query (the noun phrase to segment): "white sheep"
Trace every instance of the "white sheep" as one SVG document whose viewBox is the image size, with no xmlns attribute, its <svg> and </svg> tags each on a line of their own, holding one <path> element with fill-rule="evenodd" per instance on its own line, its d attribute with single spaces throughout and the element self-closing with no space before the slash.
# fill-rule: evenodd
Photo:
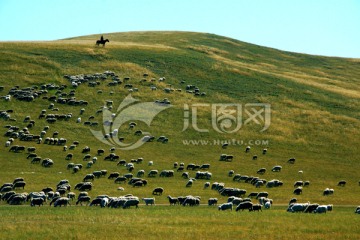
<svg viewBox="0 0 360 240">
<path fill-rule="evenodd" d="M 186 187 L 191 187 L 193 183 L 193 180 L 191 179 L 190 178 L 186 185 Z"/>
<path fill-rule="evenodd" d="M 142 198 L 142 199 L 145 203 L 147 205 L 155 205 L 155 198 Z"/>
<path fill-rule="evenodd" d="M 309 204 L 310 203 L 293 203 L 295 204 L 291 204 L 287 210 L 289 212 L 303 212 Z"/>
<path fill-rule="evenodd" d="M 272 202 L 268 201 L 267 202 L 266 201 L 264 205 L 265 209 L 270 209 L 271 207 L 271 203 Z"/>
<path fill-rule="evenodd" d="M 276 167 L 275 165 L 272 169 L 273 172 L 280 172 L 282 168 L 282 166 L 278 165 Z"/>
<path fill-rule="evenodd" d="M 230 209 L 232 212 L 233 208 L 233 203 L 231 202 L 227 202 L 229 203 L 224 203 L 218 206 L 218 210 L 220 211 L 220 210 L 224 211 Z"/>
<path fill-rule="evenodd" d="M 355 213 L 358 214 L 360 214 L 360 206 L 357 206 L 356 210 L 355 208 Z"/>
<path fill-rule="evenodd" d="M 327 211 L 327 205 L 321 205 L 319 206 L 315 209 L 314 213 L 326 213 Z"/>
<path fill-rule="evenodd" d="M 105 197 L 103 198 L 102 199 L 100 204 L 101 208 L 102 208 L 107 206 L 109 202 L 109 198 Z"/>
<path fill-rule="evenodd" d="M 87 161 L 87 166 L 85 167 L 90 168 L 91 168 L 93 164 L 93 161 L 89 161 L 88 163 Z"/>
</svg>

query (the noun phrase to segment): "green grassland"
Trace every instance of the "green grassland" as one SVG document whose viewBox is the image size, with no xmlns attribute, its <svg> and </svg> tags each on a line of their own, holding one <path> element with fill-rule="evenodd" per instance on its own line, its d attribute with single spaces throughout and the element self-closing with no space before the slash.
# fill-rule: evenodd
<svg viewBox="0 0 360 240">
<path fill-rule="evenodd" d="M 150 208 L 141 207 L 133 211 L 80 208 L 57 209 L 45 207 L 38 209 L 0 204 L 1 217 L 7 223 L 0 227 L 19 238 L 25 233 L 46 236 L 52 232 L 46 227 L 58 225 L 64 220 L 70 222 L 57 230 L 69 238 L 78 239 L 100 235 L 103 226 L 110 240 L 118 235 L 110 226 L 127 236 L 134 237 L 139 232 L 148 234 L 147 239 L 167 237 L 189 239 L 196 234 L 212 240 L 211 233 L 218 232 L 217 228 L 228 229 L 212 238 L 227 238 L 239 236 L 273 239 L 285 239 L 287 233 L 295 231 L 296 238 L 322 239 L 329 234 L 334 238 L 354 239 L 352 233 L 356 223 L 352 207 L 359 204 L 360 189 L 359 185 L 360 95 L 360 60 L 317 56 L 287 52 L 259 46 L 212 34 L 185 32 L 131 32 L 104 34 L 111 41 L 104 47 L 95 46 L 97 35 L 86 36 L 47 42 L 0 42 L 0 86 L 4 86 L 1 96 L 6 95 L 11 88 L 17 85 L 22 88 L 50 83 L 68 86 L 63 92 L 68 93 L 73 89 L 64 75 L 91 74 L 112 70 L 121 78 L 130 77 L 129 83 L 140 90 L 131 94 L 141 102 L 152 102 L 157 99 L 169 98 L 172 107 L 156 115 L 150 126 L 140 122 L 135 129 L 128 129 L 126 125 L 120 127 L 120 134 L 129 142 L 138 140 L 133 131 L 139 130 L 148 131 L 155 136 L 165 135 L 170 139 L 166 145 L 158 142 L 147 143 L 137 149 L 126 151 L 117 148 L 116 154 L 127 160 L 143 157 L 144 162 L 135 166 L 134 174 L 142 168 L 146 171 L 173 169 L 173 162 L 212 164 L 209 170 L 213 175 L 210 182 L 224 182 L 225 186 L 245 189 L 249 192 L 268 191 L 275 204 L 284 205 L 263 213 L 244 213 L 247 217 L 241 218 L 242 213 L 224 213 L 204 206 L 189 209 L 178 207 L 174 209 L 157 206 Z M 17 122 L 0 120 L 0 126 L 11 125 L 25 127 L 24 118 L 28 115 L 37 122 L 30 132 L 38 135 L 45 125 L 50 126 L 47 137 L 55 131 L 68 140 L 68 145 L 77 140 L 81 144 L 74 150 L 63 151 L 62 147 L 15 140 L 15 145 L 36 146 L 36 153 L 43 158 L 49 157 L 55 161 L 54 167 L 46 168 L 30 163 L 26 153 L 12 153 L 4 146 L 7 139 L 4 135 L 7 128 L 2 128 L 0 139 L 0 183 L 11 182 L 17 177 L 23 177 L 27 183 L 24 192 L 38 191 L 47 186 L 54 187 L 62 179 L 68 179 L 72 185 L 82 181 L 85 174 L 104 169 L 110 172 L 128 173 L 126 168 L 105 160 L 100 156 L 93 167 L 74 174 L 65 168 L 70 161 L 64 160 L 68 152 L 75 154 L 71 162 L 85 164 L 81 151 L 86 145 L 91 148 L 90 155 L 95 156 L 98 148 L 104 148 L 107 155 L 111 146 L 102 143 L 93 136 L 90 129 L 101 130 L 102 126 L 91 127 L 75 123 L 82 107 L 56 104 L 59 114 L 73 113 L 72 119 L 49 124 L 43 119 L 37 119 L 42 109 L 47 109 L 47 113 L 55 113 L 48 109 L 50 101 L 39 98 L 30 103 L 18 101 L 13 98 L 9 103 L 0 98 L 0 110 L 15 110 L 11 115 Z M 191 125 L 184 132 L 184 105 L 200 104 L 231 104 L 266 103 L 271 104 L 271 126 L 261 133 L 262 126 L 251 122 L 235 133 L 218 133 L 212 127 L 211 107 L 199 108 L 198 127 L 210 130 L 206 132 L 195 131 Z M 147 186 L 138 189 L 126 184 L 117 184 L 106 178 L 95 179 L 91 197 L 101 194 L 116 196 L 130 193 L 140 197 L 150 197 L 154 187 L 164 187 L 164 195 L 155 198 L 159 205 L 168 203 L 166 196 L 198 195 L 202 197 L 202 203 L 206 203 L 208 198 L 217 197 L 220 203 L 227 199 L 211 189 L 202 189 L 206 180 L 197 180 L 190 189 L 185 187 L 187 180 L 180 177 L 181 173 L 175 171 L 174 178 L 146 178 L 149 182 Z M 102 123 L 102 114 L 96 115 L 96 111 L 108 100 L 114 101 L 114 112 L 129 92 L 123 85 L 110 87 L 105 84 L 110 80 L 106 80 L 93 89 L 84 84 L 75 89 L 76 99 L 88 101 L 82 120 L 95 115 L 95 121 Z M 293 183 L 298 180 L 309 180 L 310 184 L 297 199 L 301 202 L 316 202 L 320 204 L 350 205 L 350 208 L 334 208 L 333 212 L 324 216 L 287 214 L 285 205 L 293 195 Z M 281 188 L 257 188 L 247 183 L 234 182 L 227 174 L 230 169 L 242 175 L 257 176 L 256 171 L 264 166 L 268 171 L 260 177 L 267 180 L 278 179 L 285 183 Z M 33 218 L 45 218 L 36 228 L 26 227 L 24 232 L 10 222 L 21 224 L 31 222 Z M 196 96 L 185 92 L 187 84 L 196 85 L 207 96 Z M 223 149 L 213 141 L 224 141 L 232 139 L 240 140 L 240 144 Z M 234 155 L 233 162 L 218 161 L 222 153 Z M 322 196 L 324 188 L 334 188 L 333 196 Z M 274 165 L 280 165 L 284 168 L 279 174 L 270 171 Z M 170 83 L 172 88 L 183 90 L 169 93 L 162 92 Z M 262 144 L 253 144 L 250 153 L 245 153 L 245 147 L 255 140 Z M 208 144 L 183 144 L 189 140 L 200 140 Z M 347 180 L 347 186 L 337 187 L 338 180 Z M 163 82 L 150 82 L 151 77 L 159 80 L 160 76 L 167 79 Z M 70 235 L 78 226 L 82 235 Z M 56 90 L 51 90 L 45 95 L 49 97 L 57 94 Z M 320 222 L 319 229 L 311 228 L 313 222 Z M 124 226 L 137 224 L 142 227 L 128 229 Z M 295 164 L 288 164 L 287 160 L 292 157 L 296 158 Z M 141 81 L 145 72 L 149 75 L 146 82 Z M 262 148 L 268 148 L 268 154 L 262 155 Z M 125 187 L 124 193 L 117 190 L 118 186 Z M 242 228 L 243 219 L 251 219 Z M 86 218 L 90 220 L 92 228 L 88 228 Z M 328 231 L 326 222 L 335 229 Z M 157 86 L 157 91 L 150 90 L 151 85 Z M 267 228 L 270 219 L 277 219 Z M 252 160 L 252 155 L 258 155 L 258 160 Z M 154 166 L 148 166 L 148 161 L 154 161 Z M 195 172 L 190 171 L 190 176 L 195 177 Z M 289 223 L 289 229 L 282 228 Z"/>
</svg>

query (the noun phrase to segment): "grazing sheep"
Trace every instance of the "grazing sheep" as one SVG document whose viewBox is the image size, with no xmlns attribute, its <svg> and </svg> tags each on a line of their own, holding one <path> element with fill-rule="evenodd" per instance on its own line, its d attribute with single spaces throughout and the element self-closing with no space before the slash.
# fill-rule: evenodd
<svg viewBox="0 0 360 240">
<path fill-rule="evenodd" d="M 102 198 L 97 198 L 93 199 L 89 205 L 90 206 L 97 206 L 101 204 L 102 200 Z"/>
<path fill-rule="evenodd" d="M 302 181 L 297 181 L 294 183 L 294 187 L 300 187 L 304 186 L 304 182 Z"/>
<path fill-rule="evenodd" d="M 298 188 L 294 189 L 293 194 L 297 195 L 301 195 L 302 193 L 302 187 L 296 187 Z"/>
<path fill-rule="evenodd" d="M 139 200 L 136 198 L 132 198 L 134 199 L 128 199 L 123 205 L 123 209 L 130 208 L 132 206 L 136 206 L 134 207 L 138 208 Z"/>
<path fill-rule="evenodd" d="M 154 177 L 158 174 L 158 170 L 150 170 L 148 174 L 148 177 Z"/>
<path fill-rule="evenodd" d="M 186 187 L 192 187 L 193 182 L 192 178 L 191 180 L 190 178 L 186 184 Z"/>
<path fill-rule="evenodd" d="M 94 177 L 99 178 L 102 176 L 102 172 L 100 171 L 94 171 L 92 174 Z M 95 179 L 91 179 L 91 174 L 87 174 L 89 175 L 89 180 L 93 180 Z M 84 179 L 83 181 L 85 181 Z"/>
<path fill-rule="evenodd" d="M 217 205 L 218 201 L 218 199 L 216 198 L 209 198 L 208 201 L 208 206 L 210 206 Z"/>
<path fill-rule="evenodd" d="M 314 211 L 314 213 L 321 213 L 319 214 L 323 213 L 326 213 L 328 209 L 328 206 L 326 205 L 319 205 Z"/>
<path fill-rule="evenodd" d="M 73 154 L 72 153 L 68 153 L 65 158 L 65 160 L 71 160 L 73 158 Z"/>
<path fill-rule="evenodd" d="M 170 205 L 175 205 L 179 203 L 178 198 L 174 198 L 169 195 L 167 197 L 169 200 Z"/>
<path fill-rule="evenodd" d="M 16 182 L 20 182 L 24 181 L 24 178 L 20 177 L 16 178 L 15 178 L 13 182 L 14 185 Z"/>
<path fill-rule="evenodd" d="M 90 154 L 87 154 L 83 157 L 83 161 L 87 161 L 91 159 L 91 155 Z"/>
<path fill-rule="evenodd" d="M 27 198 L 27 194 L 25 193 L 21 193 L 23 194 L 15 194 L 10 197 L 7 201 L 8 204 L 13 205 L 20 205 L 25 202 Z"/>
<path fill-rule="evenodd" d="M 201 170 L 208 170 L 210 168 L 210 164 L 202 164 L 200 167 Z"/>
<path fill-rule="evenodd" d="M 114 179 L 115 177 L 115 179 L 120 176 L 120 173 L 118 172 L 113 172 L 109 174 L 108 179 Z"/>
<path fill-rule="evenodd" d="M 43 159 L 41 163 L 42 166 L 45 167 L 51 167 L 54 163 L 52 159 L 46 158 L 47 159 Z"/>
<path fill-rule="evenodd" d="M 90 162 L 87 162 L 86 168 L 91 168 L 93 166 L 94 162 L 92 161 L 88 161 Z"/>
<path fill-rule="evenodd" d="M 127 178 L 124 176 L 120 176 L 116 177 L 117 178 L 113 181 L 116 183 L 123 183 L 127 181 Z"/>
<path fill-rule="evenodd" d="M 91 204 L 90 203 L 91 198 L 88 196 L 82 196 L 80 197 L 79 197 L 76 203 L 77 206 L 80 202 L 81 207 L 83 203 Z"/>
<path fill-rule="evenodd" d="M 344 187 L 346 185 L 346 181 L 344 180 L 342 180 L 338 182 L 337 186 L 340 186 Z"/>
<path fill-rule="evenodd" d="M 245 150 L 246 153 L 250 152 L 251 148 L 250 146 L 247 146 Z"/>
<path fill-rule="evenodd" d="M 266 197 L 260 197 L 258 200 L 261 205 L 265 205 L 266 202 L 270 202 L 270 204 L 273 204 L 273 200 Z"/>
<path fill-rule="evenodd" d="M 291 164 L 294 164 L 296 159 L 294 158 L 290 158 L 287 162 Z"/>
<path fill-rule="evenodd" d="M 251 198 L 256 197 L 258 194 L 258 192 L 252 192 L 246 197 Z"/>
<path fill-rule="evenodd" d="M 220 211 L 221 209 L 222 211 L 229 210 L 229 208 L 232 212 L 233 208 L 233 203 L 231 202 L 226 202 L 228 203 L 224 203 L 218 206 L 218 210 Z"/>
<path fill-rule="evenodd" d="M 355 210 L 356 215 L 357 214 L 360 214 L 360 206 L 357 206 Z"/>
<path fill-rule="evenodd" d="M 67 196 L 70 200 L 74 200 L 76 198 L 76 194 L 73 192 L 69 192 L 67 195 Z"/>
<path fill-rule="evenodd" d="M 205 179 L 210 180 L 212 176 L 212 173 L 205 171 L 207 172 L 201 172 L 200 171 L 196 172 L 195 180 L 196 179 Z"/>
<path fill-rule="evenodd" d="M 204 182 L 204 189 L 206 189 L 210 187 L 210 182 L 206 182 L 205 184 Z"/>
<path fill-rule="evenodd" d="M 12 187 L 12 189 L 16 190 L 14 189 L 19 188 L 25 189 L 24 188 L 26 184 L 26 182 L 24 181 L 18 181 L 14 183 Z"/>
<path fill-rule="evenodd" d="M 332 189 L 326 188 L 323 192 L 323 196 L 328 196 L 333 194 L 334 193 L 334 189 Z"/>
<path fill-rule="evenodd" d="M 290 205 L 297 202 L 297 198 L 292 198 L 291 200 L 290 198 L 289 205 Z"/>
<path fill-rule="evenodd" d="M 182 205 L 184 206 L 188 205 L 191 206 L 196 206 L 200 205 L 200 199 L 201 198 L 192 196 L 188 196 L 183 200 Z"/>
<path fill-rule="evenodd" d="M 245 200 L 241 198 L 233 196 L 230 196 L 227 201 L 228 202 L 232 202 L 235 206 L 236 204 L 236 206 L 242 202 L 246 201 Z"/>
<path fill-rule="evenodd" d="M 276 165 L 278 166 L 274 166 L 272 169 L 273 172 L 280 172 L 282 168 L 280 165 Z"/>
<path fill-rule="evenodd" d="M 162 177 L 173 177 L 174 175 L 174 171 L 172 170 L 165 170 L 161 171 L 161 172 L 159 176 Z"/>
<path fill-rule="evenodd" d="M 93 174 L 88 174 L 83 178 L 83 182 L 89 181 L 93 181 L 95 179 L 95 175 Z"/>
<path fill-rule="evenodd" d="M 41 204 L 42 206 L 45 200 L 42 198 L 33 198 L 31 201 L 30 206 L 32 206 L 32 207 L 36 205 L 38 205 L 40 208 Z"/>
<path fill-rule="evenodd" d="M 98 157 L 99 156 L 105 153 L 105 150 L 103 149 L 98 149 L 97 152 Z"/>
<path fill-rule="evenodd" d="M 236 208 L 236 212 L 240 210 L 242 210 L 242 211 L 246 209 L 250 210 L 253 206 L 253 203 L 251 202 L 241 202 Z"/>
<path fill-rule="evenodd" d="M 257 172 L 257 174 L 262 174 L 260 175 L 265 174 L 266 170 L 266 168 L 260 168 Z"/>
<path fill-rule="evenodd" d="M 262 211 L 262 205 L 258 204 L 253 204 L 252 208 L 249 208 L 249 211 Z"/>
<path fill-rule="evenodd" d="M 139 170 L 137 173 L 137 177 L 143 177 L 145 174 L 145 170 Z"/>
<path fill-rule="evenodd" d="M 146 206 L 149 205 L 155 205 L 155 198 L 143 198 L 141 199 L 145 202 Z"/>
<path fill-rule="evenodd" d="M 258 199 L 262 197 L 263 197 L 267 198 L 269 194 L 267 193 L 269 192 L 260 192 L 256 195 L 256 199 Z"/>
<path fill-rule="evenodd" d="M 164 190 L 162 187 L 158 187 L 156 188 L 152 191 L 153 196 L 154 195 L 163 195 L 161 194 L 165 191 Z"/>
<path fill-rule="evenodd" d="M 234 173 L 234 170 L 229 170 L 228 175 L 228 177 L 233 177 Z"/>
<path fill-rule="evenodd" d="M 3 185 L 0 189 L 0 193 L 4 193 L 9 192 L 13 190 L 13 184 L 11 183 L 5 183 L 7 184 L 3 184 Z"/>
<path fill-rule="evenodd" d="M 84 183 L 84 184 L 80 186 L 78 190 L 81 191 L 88 191 L 92 190 L 92 184 L 90 183 Z"/>
<path fill-rule="evenodd" d="M 283 185 L 282 181 L 276 180 L 278 179 L 275 179 L 271 180 L 266 183 L 266 187 L 269 188 L 282 186 Z"/>
<path fill-rule="evenodd" d="M 71 168 L 73 172 L 73 173 L 77 173 L 80 169 L 79 166 L 75 166 L 75 164 L 68 164 L 68 168 L 70 169 Z"/>
<path fill-rule="evenodd" d="M 57 199 L 54 203 L 54 207 L 58 207 L 57 206 L 61 207 L 62 205 L 64 206 L 71 205 L 70 203 L 70 199 L 66 197 L 61 197 Z"/>
<path fill-rule="evenodd" d="M 272 202 L 268 201 L 267 202 L 266 201 L 264 205 L 265 209 L 270 209 L 272 204 L 270 203 Z"/>
<path fill-rule="evenodd" d="M 230 162 L 233 160 L 234 156 L 233 155 L 221 154 L 220 157 L 219 161 L 223 161 Z"/>
<path fill-rule="evenodd" d="M 9 191 L 3 194 L 0 194 L 1 198 L 1 200 L 6 201 L 12 196 L 17 193 L 14 192 L 16 191 Z M 31 199 L 30 195 L 31 193 L 27 196 L 27 200 Z"/>
<path fill-rule="evenodd" d="M 312 213 L 316 210 L 319 205 L 320 204 L 315 203 L 314 204 L 310 204 L 304 209 L 304 213 Z"/>
<path fill-rule="evenodd" d="M 255 183 L 255 187 L 257 188 L 261 188 L 259 187 L 264 186 L 265 182 L 262 180 L 257 180 Z"/>
<path fill-rule="evenodd" d="M 241 197 L 245 195 L 246 194 L 246 190 L 244 189 L 234 188 L 224 187 L 222 188 L 220 189 L 222 190 L 218 190 L 221 195 L 224 196 L 230 196 Z"/>
<path fill-rule="evenodd" d="M 101 197 L 100 207 L 102 208 L 106 207 L 109 203 L 109 198 L 107 197 L 103 197 L 102 199 Z"/>
<path fill-rule="evenodd" d="M 304 212 L 304 211 L 310 203 L 293 203 L 295 204 L 290 204 L 287 210 L 287 212 L 293 212 L 291 213 L 300 212 Z"/>
</svg>

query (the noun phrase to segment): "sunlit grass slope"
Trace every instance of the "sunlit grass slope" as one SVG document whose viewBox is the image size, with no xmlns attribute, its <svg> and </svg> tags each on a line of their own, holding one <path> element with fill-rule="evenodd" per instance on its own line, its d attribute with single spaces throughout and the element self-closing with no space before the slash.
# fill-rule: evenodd
<svg viewBox="0 0 360 240">
<path fill-rule="evenodd" d="M 360 60 L 317 56 L 286 52 L 251 44 L 212 34 L 185 32 L 130 32 L 103 34 L 111 41 L 104 47 L 95 46 L 95 41 L 101 36 L 95 35 L 45 42 L 0 42 L 0 85 L 5 87 L 0 94 L 4 97 L 13 86 L 24 88 L 50 83 L 68 86 L 63 92 L 68 93 L 73 89 L 64 75 L 101 73 L 107 70 L 113 71 L 121 78 L 130 77 L 129 83 L 140 90 L 131 95 L 142 102 L 152 102 L 158 99 L 168 98 L 172 106 L 156 116 L 150 127 L 140 122 L 133 131 L 124 126 L 119 129 L 126 140 L 136 141 L 135 130 L 149 131 L 156 137 L 164 135 L 170 139 L 166 145 L 156 142 L 146 144 L 134 150 L 125 151 L 117 149 L 116 154 L 127 160 L 144 157 L 144 164 L 135 165 L 134 173 L 141 169 L 146 171 L 172 169 L 174 161 L 195 164 L 211 163 L 212 182 L 224 182 L 226 186 L 242 188 L 248 191 L 268 191 L 275 203 L 286 203 L 293 195 L 293 183 L 298 180 L 307 180 L 311 183 L 298 198 L 305 201 L 339 204 L 359 204 L 360 188 L 358 184 L 360 125 Z M 65 160 L 66 153 L 74 153 L 72 162 L 85 164 L 81 150 L 85 145 L 91 148 L 90 155 L 95 156 L 97 149 L 102 148 L 109 152 L 110 146 L 102 143 L 93 136 L 88 126 L 75 123 L 82 107 L 55 104 L 59 114 L 72 113 L 74 117 L 68 121 L 59 121 L 50 125 L 43 119 L 37 119 L 42 109 L 50 113 L 48 100 L 39 98 L 30 103 L 13 100 L 8 102 L 0 100 L 0 110 L 15 110 L 11 115 L 17 122 L 1 120 L 0 153 L 0 183 L 10 182 L 16 177 L 24 177 L 27 183 L 26 192 L 38 191 L 47 186 L 54 187 L 59 180 L 68 178 L 72 185 L 81 182 L 86 173 L 102 169 L 123 174 L 128 171 L 114 162 L 104 161 L 102 155 L 92 168 L 73 174 L 66 167 L 69 161 Z M 52 158 L 55 163 L 52 169 L 29 163 L 26 153 L 10 153 L 4 145 L 7 139 L 5 125 L 27 126 L 22 120 L 29 115 L 37 124 L 29 131 L 38 135 L 45 125 L 51 126 L 47 136 L 58 130 L 59 136 L 67 139 L 69 144 L 74 141 L 81 142 L 77 149 L 64 152 L 62 147 L 15 140 L 16 145 L 35 146 L 38 156 Z M 124 183 L 125 192 L 118 192 L 119 185 L 105 178 L 95 180 L 91 196 L 106 194 L 113 196 L 129 193 L 142 197 L 151 196 L 152 188 L 160 186 L 165 189 L 165 194 L 157 198 L 158 203 L 167 203 L 166 195 L 178 196 L 191 194 L 201 196 L 205 203 L 208 197 L 217 197 L 222 201 L 227 200 L 211 189 L 203 190 L 204 179 L 196 181 L 190 189 L 185 187 L 187 180 L 181 178 L 181 173 L 176 171 L 173 178 L 149 178 L 147 187 L 135 188 Z M 243 126 L 235 133 L 218 133 L 212 126 L 211 106 L 217 104 L 240 104 L 245 111 L 245 105 L 250 103 L 271 104 L 271 123 L 268 129 L 261 133 L 262 126 L 253 121 Z M 114 112 L 129 92 L 123 84 L 111 87 L 106 86 L 108 79 L 93 89 L 84 84 L 75 89 L 76 99 L 88 101 L 82 120 L 95 115 L 95 121 L 102 122 L 102 115 L 94 114 L 109 100 L 114 101 Z M 284 182 L 284 187 L 273 189 L 257 189 L 250 184 L 234 182 L 227 174 L 230 169 L 241 175 L 258 176 L 256 171 L 263 166 L 268 170 L 261 178 L 268 180 L 278 179 Z M 184 132 L 184 105 L 191 107 L 195 104 L 204 104 L 198 110 L 198 127 L 209 132 L 198 132 L 190 125 Z M 206 96 L 196 96 L 185 92 L 186 85 L 196 85 Z M 236 139 L 239 144 L 223 149 L 216 143 Z M 332 197 L 322 197 L 322 190 L 328 187 L 336 189 Z M 235 156 L 232 162 L 218 161 L 222 153 Z M 280 173 L 274 173 L 269 170 L 276 165 L 284 167 Z M 347 187 L 337 187 L 337 182 L 343 179 L 348 182 Z M 167 93 L 162 90 L 168 87 L 183 90 Z M 201 140 L 200 144 L 185 145 L 188 140 Z M 293 165 L 286 163 L 292 156 L 297 160 Z M 50 90 L 45 96 L 57 95 L 56 90 Z M 245 153 L 245 147 L 251 143 L 251 153 Z M 262 155 L 262 148 L 268 148 L 267 155 Z M 147 81 L 142 81 L 144 72 L 148 74 Z M 151 85 L 157 86 L 157 91 L 150 90 Z M 147 166 L 148 161 L 154 161 L 154 166 Z M 167 78 L 164 82 L 156 81 L 161 77 Z M 90 129 L 101 130 L 101 125 Z M 252 160 L 253 155 L 258 155 L 258 160 Z M 243 121 L 248 116 L 243 111 Z M 196 172 L 189 171 L 193 178 Z"/>
</svg>

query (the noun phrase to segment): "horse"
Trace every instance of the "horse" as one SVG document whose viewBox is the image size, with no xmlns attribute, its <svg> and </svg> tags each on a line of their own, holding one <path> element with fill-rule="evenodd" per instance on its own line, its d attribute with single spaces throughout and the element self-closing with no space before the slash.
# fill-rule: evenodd
<svg viewBox="0 0 360 240">
<path fill-rule="evenodd" d="M 103 36 L 101 36 L 100 40 L 97 40 L 96 43 L 97 46 L 102 45 L 103 45 L 103 48 L 105 46 L 106 42 L 111 42 L 107 39 L 104 40 Z"/>
<path fill-rule="evenodd" d="M 96 43 L 97 46 L 101 45 L 105 46 L 106 42 L 111 42 L 107 39 L 103 40 L 97 40 Z"/>
</svg>

